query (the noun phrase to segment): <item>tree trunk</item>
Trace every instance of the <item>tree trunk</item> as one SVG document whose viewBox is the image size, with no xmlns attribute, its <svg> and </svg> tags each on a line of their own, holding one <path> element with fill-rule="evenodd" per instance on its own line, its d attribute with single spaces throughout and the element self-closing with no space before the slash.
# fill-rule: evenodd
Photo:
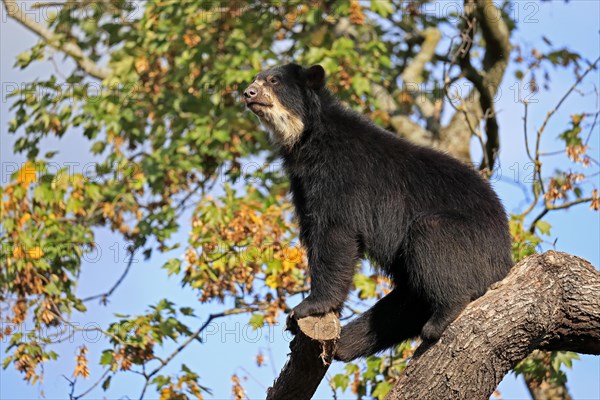
<svg viewBox="0 0 600 400">
<path fill-rule="evenodd" d="M 402 399 L 488 399 L 506 373 L 535 349 L 572 351 L 591 354 L 600 354 L 600 273 L 586 260 L 560 252 L 550 251 L 544 254 L 531 256 L 517 264 L 503 281 L 494 284 L 486 294 L 468 305 L 460 315 L 446 330 L 438 342 L 426 349 L 419 349 L 420 356 L 413 358 L 402 376 L 386 398 L 391 400 Z M 336 341 L 317 341 L 299 333 L 291 344 L 292 355 L 274 386 L 268 393 L 268 399 L 310 399 L 329 366 L 323 362 L 322 354 L 332 355 Z M 330 347 L 323 351 L 323 343 Z"/>
</svg>

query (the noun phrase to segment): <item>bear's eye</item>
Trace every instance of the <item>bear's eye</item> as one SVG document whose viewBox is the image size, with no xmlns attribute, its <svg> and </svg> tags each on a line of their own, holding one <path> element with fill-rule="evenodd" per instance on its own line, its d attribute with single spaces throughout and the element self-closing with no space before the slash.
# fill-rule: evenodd
<svg viewBox="0 0 600 400">
<path fill-rule="evenodd" d="M 268 83 L 275 85 L 279 83 L 279 82 L 278 78 L 273 76 L 274 77 L 269 77 L 268 81 L 270 82 Z"/>
</svg>

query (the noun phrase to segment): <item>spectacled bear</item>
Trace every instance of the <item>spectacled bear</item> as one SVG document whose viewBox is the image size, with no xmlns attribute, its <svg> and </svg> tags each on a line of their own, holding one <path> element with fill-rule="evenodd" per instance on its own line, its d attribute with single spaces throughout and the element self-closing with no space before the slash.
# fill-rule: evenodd
<svg viewBox="0 0 600 400">
<path fill-rule="evenodd" d="M 335 357 L 343 362 L 372 354 L 419 335 L 426 342 L 434 342 L 469 302 L 484 294 L 491 284 L 502 279 L 512 266 L 511 245 L 506 214 L 498 198 L 487 182 L 471 167 L 439 151 L 417 146 L 377 126 L 365 117 L 343 106 L 326 87 L 324 70 L 319 64 L 306 69 L 294 63 L 262 71 L 243 93 L 246 105 L 262 122 L 283 159 L 300 228 L 300 238 L 307 251 L 311 287 L 310 294 L 292 310 L 295 319 L 341 310 L 350 290 L 359 259 L 366 257 L 393 281 L 393 290 L 363 314 L 343 327 Z"/>
</svg>

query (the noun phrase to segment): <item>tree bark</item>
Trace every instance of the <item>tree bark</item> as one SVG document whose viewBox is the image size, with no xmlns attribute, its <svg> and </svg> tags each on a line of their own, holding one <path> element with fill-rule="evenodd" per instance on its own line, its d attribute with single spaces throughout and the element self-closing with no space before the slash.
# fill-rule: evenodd
<svg viewBox="0 0 600 400">
<path fill-rule="evenodd" d="M 515 266 L 504 280 L 497 284 L 482 297 L 471 303 L 446 330 L 439 341 L 410 363 L 404 374 L 388 395 L 386 399 L 488 399 L 502 378 L 514 365 L 536 349 L 572 351 L 591 354 L 600 354 L 600 273 L 588 262 L 580 258 L 563 253 L 551 251 L 546 253 L 529 257 Z"/>
<path fill-rule="evenodd" d="M 465 112 L 455 112 L 447 126 L 443 127 L 440 132 L 440 148 L 466 162 L 471 162 L 470 149 L 470 140 L 473 130 L 482 119 L 486 120 L 486 150 L 490 169 L 493 169 L 493 160 L 497 155 L 499 147 L 498 126 L 493 105 L 494 99 L 507 67 L 511 48 L 509 40 L 510 32 L 499 11 L 491 0 L 464 0 L 465 14 L 469 16 L 474 15 L 481 30 L 485 41 L 485 55 L 482 62 L 484 67 L 479 72 L 470 64 L 470 48 L 459 62 L 462 72 L 476 87 L 463 98 L 462 104 Z"/>
<path fill-rule="evenodd" d="M 390 400 L 403 399 L 488 399 L 506 373 L 535 349 L 572 351 L 600 355 L 600 273 L 586 260 L 560 252 L 550 251 L 543 254 L 531 256 L 518 263 L 504 280 L 493 285 L 484 296 L 469 304 L 456 320 L 450 324 L 438 342 L 425 349 L 419 349 L 402 376 L 386 398 Z M 292 355 L 274 386 L 268 393 L 267 399 L 310 399 L 329 366 L 323 362 L 323 342 L 311 339 L 300 332 L 290 345 Z M 335 351 L 335 340 L 326 342 L 330 346 L 325 353 L 330 357 Z"/>
<path fill-rule="evenodd" d="M 330 313 L 322 317 L 306 317 L 297 322 L 292 318 L 288 319 L 288 328 L 297 334 L 290 344 L 291 355 L 274 384 L 267 392 L 267 400 L 307 400 L 311 399 L 319 384 L 323 378 L 331 363 L 335 352 L 336 341 L 339 337 L 341 329 L 337 315 Z"/>
</svg>

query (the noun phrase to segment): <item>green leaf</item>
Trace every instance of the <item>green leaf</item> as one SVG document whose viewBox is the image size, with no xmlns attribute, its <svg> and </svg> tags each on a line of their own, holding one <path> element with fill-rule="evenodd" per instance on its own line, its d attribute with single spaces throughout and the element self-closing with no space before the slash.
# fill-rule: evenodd
<svg viewBox="0 0 600 400">
<path fill-rule="evenodd" d="M 380 357 L 370 356 L 372 357 L 368 357 L 366 361 L 367 365 L 367 371 L 365 371 L 363 375 L 365 379 L 373 379 L 378 375 L 379 375 L 381 371 L 382 360 Z"/>
<path fill-rule="evenodd" d="M 392 3 L 388 0 L 378 0 L 376 1 L 370 2 L 370 7 L 372 11 L 378 14 L 383 17 L 386 17 L 393 12 L 393 8 Z"/>
<path fill-rule="evenodd" d="M 347 375 L 343 374 L 336 374 L 331 380 L 331 386 L 335 389 L 339 388 L 340 389 L 341 389 L 343 393 L 347 388 L 350 381 L 349 377 Z"/>
<path fill-rule="evenodd" d="M 94 154 L 99 154 L 103 152 L 107 145 L 107 143 L 102 141 L 97 141 L 91 146 L 90 151 Z"/>
<path fill-rule="evenodd" d="M 104 350 L 100 358 L 100 364 L 103 365 L 111 365 L 113 362 L 114 357 L 113 352 L 112 350 Z"/>
<path fill-rule="evenodd" d="M 550 236 L 550 230 L 551 226 L 548 222 L 541 220 L 536 222 L 536 226 L 540 232 L 542 234 Z"/>
<path fill-rule="evenodd" d="M 363 274 L 359 273 L 354 276 L 353 280 L 355 286 L 359 291 L 358 295 L 362 299 L 372 298 L 376 296 L 376 282 L 372 279 Z"/>
<path fill-rule="evenodd" d="M 112 376 L 110 374 L 102 383 L 101 388 L 102 386 L 103 391 L 106 391 L 110 386 Z"/>
<path fill-rule="evenodd" d="M 45 287 L 46 292 L 51 295 L 55 296 L 59 296 L 61 294 L 61 290 L 57 287 L 54 281 L 50 281 Z"/>
<path fill-rule="evenodd" d="M 174 258 L 170 258 L 162 267 L 166 269 L 169 276 L 176 274 L 177 274 L 181 271 L 181 267 L 182 263 L 180 259 Z"/>
<path fill-rule="evenodd" d="M 180 311 L 183 315 L 190 316 L 195 316 L 194 314 L 194 310 L 190 307 L 182 307 L 181 306 Z"/>
<path fill-rule="evenodd" d="M 374 397 L 380 400 L 382 400 L 388 393 L 391 389 L 392 388 L 392 384 L 386 381 L 383 381 L 378 383 L 372 393 L 372 397 Z"/>
<path fill-rule="evenodd" d="M 347 375 L 351 375 L 361 370 L 360 369 L 358 365 L 354 363 L 348 363 L 345 367 L 345 372 Z"/>
<path fill-rule="evenodd" d="M 260 314 L 253 314 L 250 319 L 249 323 L 254 329 L 255 330 L 263 327 L 264 325 L 264 315 Z"/>
<path fill-rule="evenodd" d="M 368 79 L 364 77 L 359 76 L 355 76 L 357 77 L 352 78 L 352 86 L 357 95 L 361 95 L 365 94 L 370 93 L 370 84 Z"/>
<path fill-rule="evenodd" d="M 552 365 L 555 370 L 559 372 L 561 365 L 565 365 L 567 368 L 572 369 L 572 360 L 579 360 L 580 358 L 578 354 L 574 352 L 553 352 L 552 355 Z"/>
</svg>

